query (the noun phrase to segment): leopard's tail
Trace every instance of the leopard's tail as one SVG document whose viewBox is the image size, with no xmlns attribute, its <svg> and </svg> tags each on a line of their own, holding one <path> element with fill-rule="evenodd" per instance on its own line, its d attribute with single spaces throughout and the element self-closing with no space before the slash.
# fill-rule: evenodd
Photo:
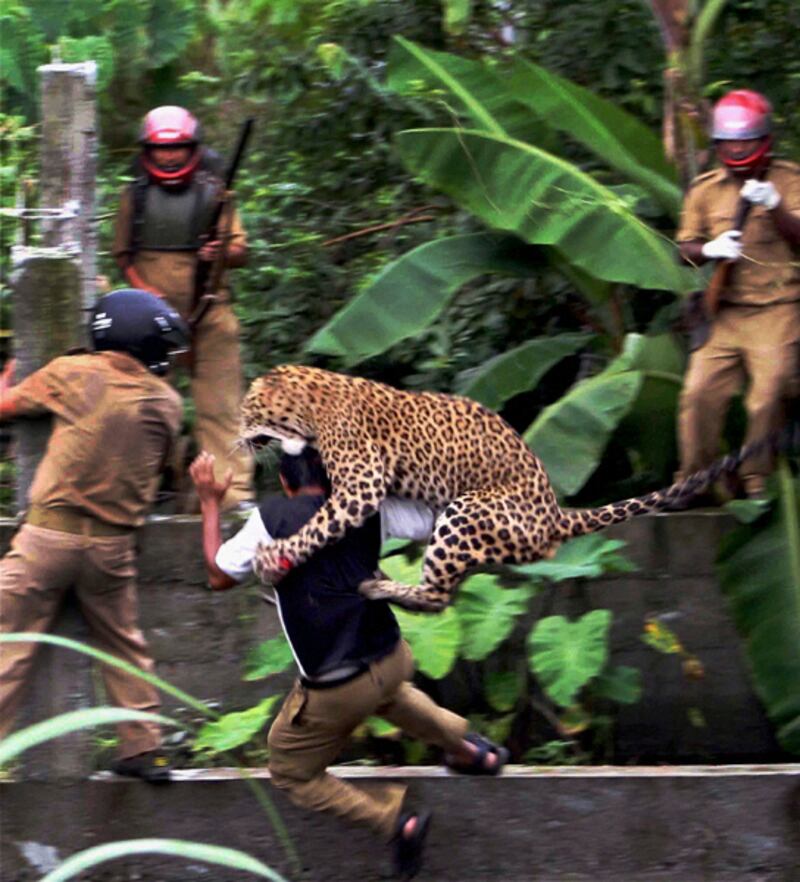
<svg viewBox="0 0 800 882">
<path fill-rule="evenodd" d="M 718 460 L 706 469 L 694 473 L 668 487 L 641 496 L 625 499 L 595 508 L 583 509 L 562 509 L 557 525 L 558 535 L 562 540 L 598 531 L 613 524 L 625 521 L 644 514 L 682 508 L 695 496 L 709 487 L 723 474 L 735 472 L 744 460 L 769 450 L 783 449 L 796 446 L 790 440 L 788 431 L 744 446 L 737 451 Z M 797 436 L 796 426 L 792 433 L 792 440 Z"/>
</svg>

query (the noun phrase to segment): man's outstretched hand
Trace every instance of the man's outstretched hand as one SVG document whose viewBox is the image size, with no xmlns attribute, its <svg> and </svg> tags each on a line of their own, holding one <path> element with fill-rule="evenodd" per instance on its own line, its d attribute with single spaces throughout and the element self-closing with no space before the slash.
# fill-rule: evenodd
<svg viewBox="0 0 800 882">
<path fill-rule="evenodd" d="M 221 481 L 216 480 L 214 472 L 215 458 L 211 453 L 203 451 L 195 459 L 189 467 L 189 474 L 195 486 L 201 504 L 215 503 L 219 505 L 230 487 L 233 479 L 233 469 L 228 469 Z"/>
</svg>

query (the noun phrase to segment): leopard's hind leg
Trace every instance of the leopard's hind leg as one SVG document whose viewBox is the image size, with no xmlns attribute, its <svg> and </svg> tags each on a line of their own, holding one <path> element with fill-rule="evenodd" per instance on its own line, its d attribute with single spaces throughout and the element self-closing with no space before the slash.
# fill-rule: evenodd
<svg viewBox="0 0 800 882">
<path fill-rule="evenodd" d="M 423 559 L 421 584 L 412 586 L 386 579 L 368 580 L 359 586 L 360 592 L 371 599 L 383 599 L 413 611 L 440 612 L 452 601 L 458 585 L 472 570 L 487 564 L 514 564 L 532 561 L 547 555 L 549 545 L 548 532 L 534 516 L 534 507 L 525 488 L 499 487 L 466 494 L 450 503 L 437 520 Z"/>
</svg>

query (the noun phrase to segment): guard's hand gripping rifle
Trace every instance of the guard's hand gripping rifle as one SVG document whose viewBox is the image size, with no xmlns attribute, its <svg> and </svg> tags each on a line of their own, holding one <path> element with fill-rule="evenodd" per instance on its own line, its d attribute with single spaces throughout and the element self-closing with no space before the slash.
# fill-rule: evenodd
<svg viewBox="0 0 800 882">
<path fill-rule="evenodd" d="M 706 317 L 711 321 L 718 311 L 721 293 L 728 284 L 733 267 L 737 261 L 733 260 L 719 260 L 716 264 L 712 275 L 704 294 L 703 300 Z M 732 229 L 741 233 L 744 229 L 745 223 L 754 204 L 748 200 L 740 197 L 738 201 Z M 760 169 L 754 178 L 763 179 L 764 169 Z"/>
<path fill-rule="evenodd" d="M 192 309 L 188 319 L 189 328 L 194 332 L 205 315 L 216 299 L 216 295 L 225 269 L 233 219 L 233 210 L 227 211 L 225 229 L 220 231 L 220 223 L 225 209 L 230 203 L 234 181 L 255 121 L 249 117 L 242 126 L 236 148 L 226 174 L 223 188 L 220 198 L 215 206 L 204 240 L 208 242 L 221 240 L 221 245 L 214 261 L 198 261 L 195 273 Z"/>
</svg>

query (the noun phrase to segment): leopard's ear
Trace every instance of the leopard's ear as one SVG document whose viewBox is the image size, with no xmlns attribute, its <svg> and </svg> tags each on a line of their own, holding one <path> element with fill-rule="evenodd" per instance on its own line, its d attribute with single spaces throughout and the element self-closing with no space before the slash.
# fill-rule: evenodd
<svg viewBox="0 0 800 882">
<path fill-rule="evenodd" d="M 281 439 L 281 446 L 284 453 L 291 456 L 299 456 L 308 444 L 304 439 Z"/>
</svg>

